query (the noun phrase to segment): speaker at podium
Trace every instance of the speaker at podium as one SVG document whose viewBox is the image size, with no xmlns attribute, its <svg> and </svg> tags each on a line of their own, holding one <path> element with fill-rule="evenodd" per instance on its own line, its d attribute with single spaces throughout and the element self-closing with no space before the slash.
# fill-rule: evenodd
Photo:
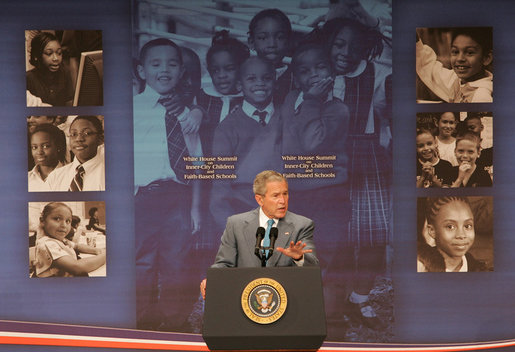
<svg viewBox="0 0 515 352">
<path fill-rule="evenodd" d="M 316 351 L 321 346 L 327 334 L 320 267 L 307 267 L 234 268 L 209 268 L 207 274 L 207 287 L 202 335 L 209 349 L 213 351 L 244 350 L 269 350 Z"/>
</svg>

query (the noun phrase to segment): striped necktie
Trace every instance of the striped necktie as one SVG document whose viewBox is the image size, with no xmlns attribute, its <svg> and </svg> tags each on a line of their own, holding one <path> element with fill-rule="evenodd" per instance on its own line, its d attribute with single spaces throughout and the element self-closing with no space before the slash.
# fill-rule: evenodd
<svg viewBox="0 0 515 352">
<path fill-rule="evenodd" d="M 185 179 L 186 169 L 185 163 L 183 157 L 188 156 L 188 152 L 181 127 L 176 115 L 167 109 L 165 116 L 165 121 L 167 137 L 168 154 L 170 165 L 180 183 L 188 184 L 189 180 Z M 161 97 L 158 102 L 166 108 L 167 108 L 168 102 L 174 97 Z"/>
<path fill-rule="evenodd" d="M 74 192 L 83 190 L 83 186 L 84 176 L 85 171 L 82 165 L 78 165 L 76 169 L 76 173 L 70 185 L 69 190 Z"/>
</svg>

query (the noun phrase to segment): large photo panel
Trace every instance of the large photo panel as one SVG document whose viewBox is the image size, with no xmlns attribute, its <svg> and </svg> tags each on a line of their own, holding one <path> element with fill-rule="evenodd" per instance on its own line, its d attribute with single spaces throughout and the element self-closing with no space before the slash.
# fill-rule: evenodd
<svg viewBox="0 0 515 352">
<path fill-rule="evenodd" d="M 315 222 L 314 241 L 322 272 L 329 340 L 388 341 L 392 338 L 393 318 L 393 291 L 387 254 L 391 240 L 391 5 L 384 2 L 320 5 L 305 9 L 285 3 L 269 9 L 258 5 L 207 7 L 200 3 L 153 3 L 135 1 L 133 41 L 134 147 L 137 328 L 163 331 L 200 332 L 203 302 L 197 289 L 208 267 L 213 264 L 228 217 L 259 208 L 253 189 L 254 177 L 263 170 L 275 170 L 287 178 L 289 189 L 289 211 L 309 217 Z"/>
</svg>

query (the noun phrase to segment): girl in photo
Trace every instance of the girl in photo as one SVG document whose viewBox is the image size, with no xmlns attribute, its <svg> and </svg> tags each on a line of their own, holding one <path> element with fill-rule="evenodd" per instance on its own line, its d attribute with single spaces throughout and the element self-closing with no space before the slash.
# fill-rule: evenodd
<svg viewBox="0 0 515 352">
<path fill-rule="evenodd" d="M 64 166 L 65 162 L 66 146 L 66 139 L 64 133 L 56 126 L 49 124 L 42 124 L 35 127 L 29 137 L 29 143 L 32 159 L 35 166 L 28 173 L 28 188 L 29 192 L 42 191 L 49 191 L 50 189 L 46 181 L 49 174 L 55 169 Z"/>
<path fill-rule="evenodd" d="M 454 181 L 453 176 L 453 167 L 448 161 L 440 159 L 436 140 L 431 131 L 424 129 L 418 129 L 416 139 L 417 161 L 417 180 L 416 184 L 418 188 L 441 187 L 449 186 Z"/>
<path fill-rule="evenodd" d="M 486 265 L 482 262 L 475 259 L 469 251 L 473 244 L 476 237 L 474 217 L 471 207 L 467 198 L 450 196 L 452 197 L 427 198 L 425 206 L 425 219 L 427 223 L 426 234 L 426 238 L 420 238 L 418 243 L 417 272 L 459 272 L 486 271 Z"/>
<path fill-rule="evenodd" d="M 445 160 L 451 163 L 452 166 L 457 166 L 458 162 L 455 155 L 456 140 L 455 135 L 457 126 L 459 121 L 459 117 L 457 113 L 453 112 L 444 112 L 436 117 L 435 124 L 438 130 L 436 138 L 439 154 L 441 159 Z"/>
<path fill-rule="evenodd" d="M 43 103 L 49 104 L 53 106 L 71 106 L 73 98 L 74 90 L 72 83 L 71 76 L 63 61 L 63 51 L 60 43 L 58 39 L 54 34 L 47 32 L 40 32 L 32 39 L 30 47 L 30 63 L 35 67 L 26 73 L 27 89 L 32 95 L 41 99 Z M 31 103 L 35 99 L 27 100 L 28 107 Z"/>
<path fill-rule="evenodd" d="M 72 210 L 66 204 L 57 202 L 51 202 L 46 205 L 41 213 L 40 222 L 40 231 L 43 235 L 36 240 L 36 257 L 35 264 L 37 277 L 56 277 L 87 276 L 88 273 L 104 265 L 106 261 L 106 257 L 105 250 L 91 247 L 83 244 L 77 244 L 65 238 L 70 233 L 72 218 Z M 95 254 L 95 256 L 78 260 L 76 250 L 82 253 Z"/>
<path fill-rule="evenodd" d="M 275 68 L 276 76 L 276 86 L 274 92 L 274 104 L 279 107 L 283 102 L 290 90 L 294 88 L 293 76 L 292 71 L 288 65 L 283 63 L 283 59 L 289 52 L 292 36 L 293 36 L 291 22 L 283 12 L 278 9 L 266 9 L 261 11 L 254 16 L 249 24 L 248 41 L 250 48 L 256 52 L 259 57 L 266 59 L 272 62 Z"/>
<path fill-rule="evenodd" d="M 331 63 L 335 77 L 332 92 L 333 96 L 341 100 L 349 108 L 348 136 L 346 146 L 349 157 L 350 215 L 350 231 L 344 235 L 348 252 L 344 255 L 354 262 L 346 264 L 352 269 L 352 291 L 344 303 L 346 315 L 358 319 L 371 329 L 380 330 L 384 328 L 384 324 L 377 315 L 369 299 L 369 294 L 373 287 L 377 275 L 383 271 L 386 265 L 385 257 L 386 249 L 390 234 L 390 171 L 388 146 L 390 138 L 389 127 L 389 107 L 386 96 L 386 78 L 391 72 L 391 67 L 387 68 L 375 64 L 383 52 L 385 38 L 378 30 L 351 19 L 335 18 L 326 22 L 322 30 L 327 41 Z"/>
<path fill-rule="evenodd" d="M 200 91 L 197 97 L 197 103 L 206 110 L 206 114 L 202 123 L 201 134 L 202 145 L 205 156 L 211 155 L 214 132 L 215 127 L 238 105 L 241 105 L 243 101 L 243 96 L 237 84 L 237 76 L 240 66 L 250 55 L 248 47 L 236 39 L 229 37 L 229 32 L 225 31 L 216 32 L 212 40 L 212 44 L 207 53 L 206 58 L 207 69 L 211 77 L 213 85 L 204 87 Z"/>
</svg>

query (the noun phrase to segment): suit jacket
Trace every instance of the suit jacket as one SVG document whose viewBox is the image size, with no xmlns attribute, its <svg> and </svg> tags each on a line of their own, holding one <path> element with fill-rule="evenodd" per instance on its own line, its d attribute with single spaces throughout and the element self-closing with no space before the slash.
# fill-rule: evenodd
<svg viewBox="0 0 515 352">
<path fill-rule="evenodd" d="M 226 227 L 222 236 L 220 246 L 215 261 L 212 267 L 261 267 L 261 261 L 254 253 L 256 238 L 256 231 L 259 226 L 259 208 L 245 213 L 234 215 L 228 218 Z M 304 266 L 318 265 L 313 238 L 314 226 L 313 221 L 305 217 L 295 214 L 291 212 L 287 212 L 284 218 L 280 219 L 277 225 L 278 231 L 278 235 L 274 248 L 281 247 L 285 248 L 289 246 L 290 241 L 301 241 L 307 244 L 306 249 L 312 249 L 313 253 L 308 253 L 304 255 Z M 276 266 L 291 266 L 296 265 L 293 259 L 283 254 L 278 251 L 274 250 L 272 257 L 267 261 L 267 266 L 271 267 Z"/>
</svg>

